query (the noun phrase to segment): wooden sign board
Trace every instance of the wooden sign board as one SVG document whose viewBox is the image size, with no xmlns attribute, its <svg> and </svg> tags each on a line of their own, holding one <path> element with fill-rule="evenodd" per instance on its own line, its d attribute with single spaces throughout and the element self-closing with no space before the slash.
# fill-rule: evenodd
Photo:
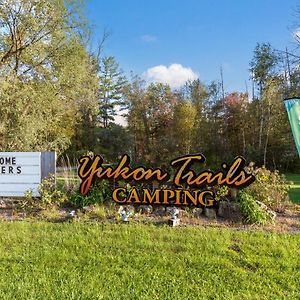
<svg viewBox="0 0 300 300">
<path fill-rule="evenodd" d="M 38 197 L 39 193 L 38 188 L 44 178 L 48 177 L 50 172 L 55 174 L 56 157 L 55 152 L 0 152 L 0 196 L 5 197 L 23 197 L 27 191 L 31 191 L 33 196 Z"/>
</svg>

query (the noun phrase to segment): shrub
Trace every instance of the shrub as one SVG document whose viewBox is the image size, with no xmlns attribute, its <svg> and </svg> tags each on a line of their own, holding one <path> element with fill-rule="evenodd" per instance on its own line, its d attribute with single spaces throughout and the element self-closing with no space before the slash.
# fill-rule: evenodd
<svg viewBox="0 0 300 300">
<path fill-rule="evenodd" d="M 253 224 L 263 224 L 270 220 L 271 218 L 269 214 L 261 208 L 259 204 L 258 204 L 253 196 L 244 191 L 239 191 L 236 201 L 238 202 L 242 213 L 245 219 L 246 223 Z"/>
<path fill-rule="evenodd" d="M 79 193 L 79 191 L 73 194 L 69 197 L 69 202 L 74 206 L 80 208 L 90 205 L 95 204 L 100 204 L 104 203 L 107 199 L 111 198 L 112 188 L 110 187 L 108 182 L 103 181 L 91 187 L 91 189 L 87 195 L 83 195 Z"/>
<path fill-rule="evenodd" d="M 47 207 L 52 206 L 59 205 L 68 201 L 68 196 L 66 192 L 62 191 L 56 187 L 55 181 L 55 177 L 51 176 L 50 178 L 44 179 L 38 188 L 39 193 L 41 197 L 34 197 L 32 192 L 33 191 L 29 190 L 25 193 L 23 201 L 20 203 L 19 207 L 23 209 L 32 209 L 39 208 L 44 209 Z"/>
<path fill-rule="evenodd" d="M 229 188 L 226 186 L 221 186 L 217 185 L 219 186 L 215 186 L 213 190 L 215 193 L 215 199 L 216 201 L 227 200 L 228 198 L 229 192 Z"/>
<path fill-rule="evenodd" d="M 264 167 L 254 169 L 251 165 L 248 170 L 253 174 L 254 174 L 256 178 L 255 182 L 245 189 L 246 192 L 257 200 L 261 201 L 263 203 L 269 207 L 277 211 L 282 210 L 284 206 L 289 200 L 288 195 L 288 191 L 290 187 L 288 183 L 285 179 L 284 175 L 280 175 L 278 171 L 273 172 L 269 170 Z"/>
<path fill-rule="evenodd" d="M 43 180 L 39 187 L 40 199 L 39 204 L 44 207 L 53 204 L 61 204 L 65 202 L 67 202 L 68 198 L 67 194 L 64 192 L 56 188 L 55 182 L 55 178 L 54 177 L 50 177 L 50 178 Z"/>
</svg>

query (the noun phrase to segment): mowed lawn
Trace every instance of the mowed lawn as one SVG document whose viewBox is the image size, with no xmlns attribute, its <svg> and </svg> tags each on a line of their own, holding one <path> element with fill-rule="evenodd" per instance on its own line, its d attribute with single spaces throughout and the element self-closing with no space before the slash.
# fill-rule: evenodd
<svg viewBox="0 0 300 300">
<path fill-rule="evenodd" d="M 300 299 L 300 235 L 269 233 L 261 231 L 243 231 L 231 229 L 201 228 L 197 227 L 175 228 L 164 226 L 126 224 L 74 223 L 24 222 L 1 222 L 0 253 L 0 299 L 181 299 Z"/>
<path fill-rule="evenodd" d="M 292 202 L 300 204 L 300 174 L 286 174 L 285 176 L 288 181 L 292 181 L 294 183 L 289 191 L 289 195 L 290 199 Z"/>
</svg>

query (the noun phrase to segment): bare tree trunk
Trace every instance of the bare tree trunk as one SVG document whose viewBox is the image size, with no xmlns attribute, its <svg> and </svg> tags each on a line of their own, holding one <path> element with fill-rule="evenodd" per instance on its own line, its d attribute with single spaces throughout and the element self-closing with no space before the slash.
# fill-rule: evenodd
<svg viewBox="0 0 300 300">
<path fill-rule="evenodd" d="M 260 109 L 260 122 L 259 139 L 259 153 L 261 156 L 262 144 L 263 129 L 264 125 L 264 109 L 262 99 L 263 90 L 262 87 L 262 83 L 260 83 L 260 103 L 259 101 Z"/>
<path fill-rule="evenodd" d="M 262 143 L 263 127 L 263 110 L 261 107 L 260 123 L 259 138 L 259 153 L 261 153 Z"/>
<path fill-rule="evenodd" d="M 269 135 L 269 125 L 267 131 L 266 136 L 266 140 L 264 148 L 263 164 L 265 166 L 266 166 L 266 162 L 267 150 Z"/>
<path fill-rule="evenodd" d="M 271 118 L 271 110 L 270 99 L 268 96 L 268 116 L 266 134 L 266 139 L 264 149 L 264 155 L 263 162 L 264 160 L 263 164 L 266 165 L 267 153 L 267 149 L 269 137 L 270 124 Z"/>
</svg>

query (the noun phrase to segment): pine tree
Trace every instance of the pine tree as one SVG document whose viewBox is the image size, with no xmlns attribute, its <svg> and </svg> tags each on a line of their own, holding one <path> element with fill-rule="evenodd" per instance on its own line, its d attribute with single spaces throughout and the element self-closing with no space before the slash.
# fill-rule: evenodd
<svg viewBox="0 0 300 300">
<path fill-rule="evenodd" d="M 117 107 L 123 105 L 122 96 L 122 92 L 126 82 L 123 72 L 119 68 L 119 66 L 114 57 L 110 56 L 105 58 L 101 61 L 100 70 L 100 76 L 99 99 L 99 120 L 102 126 L 106 129 L 109 125 L 109 123 L 114 121 L 114 117 L 117 113 Z"/>
</svg>

